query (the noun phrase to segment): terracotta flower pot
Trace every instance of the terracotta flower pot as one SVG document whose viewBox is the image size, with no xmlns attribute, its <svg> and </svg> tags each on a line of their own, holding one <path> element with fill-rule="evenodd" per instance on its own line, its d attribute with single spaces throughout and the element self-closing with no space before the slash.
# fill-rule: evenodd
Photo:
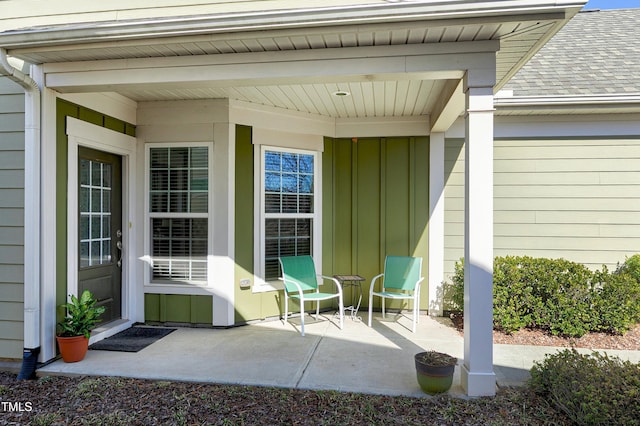
<svg viewBox="0 0 640 426">
<path fill-rule="evenodd" d="M 89 340 L 83 335 L 80 336 L 66 337 L 55 336 L 64 362 L 71 363 L 81 361 L 85 356 L 88 349 Z"/>
<path fill-rule="evenodd" d="M 419 353 L 414 356 L 417 379 L 418 383 L 423 391 L 428 394 L 432 395 L 448 391 L 452 385 L 454 372 L 457 359 L 448 355 L 431 351 L 432 352 L 423 352 Z"/>
</svg>

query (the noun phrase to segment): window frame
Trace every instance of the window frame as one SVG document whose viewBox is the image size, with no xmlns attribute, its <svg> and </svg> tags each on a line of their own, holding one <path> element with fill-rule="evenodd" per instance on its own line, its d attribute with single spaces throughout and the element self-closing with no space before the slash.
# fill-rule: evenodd
<svg viewBox="0 0 640 426">
<path fill-rule="evenodd" d="M 279 279 L 267 281 L 265 277 L 266 227 L 266 219 L 289 218 L 310 218 L 312 221 L 311 240 L 312 238 L 311 249 L 317 273 L 321 273 L 322 257 L 322 212 L 321 161 L 322 157 L 321 152 L 310 149 L 293 148 L 270 145 L 259 145 L 254 154 L 255 175 L 254 192 L 255 197 L 254 208 L 254 260 L 254 281 L 253 292 L 261 292 L 283 290 L 283 284 Z M 314 167 L 313 172 L 313 213 L 265 213 L 265 155 L 267 151 L 283 153 L 293 153 L 313 156 Z"/>
<path fill-rule="evenodd" d="M 145 185 L 144 192 L 144 260 L 146 265 L 144 269 L 144 285 L 148 292 L 152 293 L 156 292 L 168 294 L 210 294 L 213 281 L 212 255 L 214 238 L 213 231 L 213 213 L 214 209 L 213 190 L 213 144 L 209 142 L 184 142 L 176 143 L 171 142 L 167 143 L 145 143 L 144 170 L 145 176 L 144 181 Z M 150 198 L 151 190 L 151 150 L 155 148 L 196 148 L 203 147 L 207 148 L 207 212 L 151 212 Z M 207 277 L 206 281 L 154 281 L 152 272 L 153 266 L 152 240 L 153 236 L 152 220 L 157 218 L 180 219 L 196 219 L 201 218 L 207 220 L 207 242 L 206 269 Z"/>
</svg>

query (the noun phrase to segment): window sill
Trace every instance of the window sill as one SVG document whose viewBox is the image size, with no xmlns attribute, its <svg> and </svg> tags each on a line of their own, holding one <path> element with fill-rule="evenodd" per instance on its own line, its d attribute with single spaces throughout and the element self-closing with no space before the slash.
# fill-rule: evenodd
<svg viewBox="0 0 640 426">
<path fill-rule="evenodd" d="M 153 283 L 144 285 L 144 294 L 166 294 L 189 295 L 213 295 L 213 288 L 205 286 L 193 285 L 160 284 Z"/>
</svg>

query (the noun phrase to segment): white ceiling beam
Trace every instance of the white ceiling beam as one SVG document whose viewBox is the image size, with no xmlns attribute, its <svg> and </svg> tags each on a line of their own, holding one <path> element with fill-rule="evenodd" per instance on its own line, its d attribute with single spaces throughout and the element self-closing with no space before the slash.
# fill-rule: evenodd
<svg viewBox="0 0 640 426">
<path fill-rule="evenodd" d="M 382 46 L 283 52 L 211 55 L 205 57 L 148 59 L 142 60 L 99 61 L 61 65 L 53 64 L 45 67 L 46 85 L 62 92 L 75 91 L 111 91 L 128 87 L 139 89 L 158 87 L 214 87 L 303 83 L 424 79 L 458 79 L 470 68 L 487 68 L 499 46 L 498 42 L 470 42 L 466 43 L 450 43 L 451 50 L 437 46 Z"/>
<path fill-rule="evenodd" d="M 183 56 L 104 60 L 50 63 L 43 65 L 44 73 L 142 68 L 152 68 L 213 65 L 264 63 L 278 61 L 285 61 L 290 62 L 297 61 L 386 57 L 413 56 L 494 52 L 500 49 L 499 41 L 495 40 L 483 41 L 454 42 L 442 43 L 348 47 L 276 51 L 270 51 Z"/>
<path fill-rule="evenodd" d="M 449 129 L 458 117 L 464 112 L 465 104 L 465 98 L 463 90 L 463 79 L 458 80 L 449 80 L 445 85 L 438 99 L 431 115 L 431 132 L 444 132 Z"/>
</svg>

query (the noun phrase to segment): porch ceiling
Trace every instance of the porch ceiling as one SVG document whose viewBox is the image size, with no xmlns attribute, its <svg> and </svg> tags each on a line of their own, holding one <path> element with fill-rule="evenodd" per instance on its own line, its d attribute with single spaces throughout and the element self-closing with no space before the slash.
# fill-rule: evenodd
<svg viewBox="0 0 640 426">
<path fill-rule="evenodd" d="M 513 7 L 506 13 L 462 13 L 430 16 L 426 14 L 389 20 L 360 23 L 320 25 L 294 25 L 285 28 L 235 31 L 209 30 L 196 26 L 189 32 L 167 37 L 177 31 L 145 37 L 139 34 L 129 36 L 119 23 L 116 30 L 102 22 L 92 31 L 87 25 L 56 30 L 59 41 L 48 40 L 46 35 L 51 29 L 45 28 L 0 33 L 0 47 L 7 49 L 9 55 L 35 64 L 80 63 L 135 60 L 142 58 L 180 58 L 239 54 L 261 56 L 275 52 L 296 51 L 319 52 L 326 49 L 411 45 L 440 45 L 467 42 L 498 41 L 501 49 L 497 52 L 496 89 L 502 87 L 509 79 L 579 8 L 578 2 L 569 6 L 534 8 L 529 10 Z M 230 82 L 226 85 L 212 84 L 150 84 L 131 86 L 96 87 L 97 91 L 112 91 L 136 101 L 226 98 L 291 110 L 337 118 L 389 117 L 400 116 L 427 116 L 442 104 L 442 99 L 450 99 L 460 77 L 454 74 L 431 76 L 416 74 L 396 75 L 379 73 L 352 75 L 345 69 L 344 77 L 320 78 L 270 82 L 258 79 Z M 335 96 L 338 91 L 347 92 L 349 96 Z M 90 34 L 92 39 L 82 38 L 79 34 Z M 84 87 L 81 91 L 91 91 L 91 87 Z"/>
</svg>

